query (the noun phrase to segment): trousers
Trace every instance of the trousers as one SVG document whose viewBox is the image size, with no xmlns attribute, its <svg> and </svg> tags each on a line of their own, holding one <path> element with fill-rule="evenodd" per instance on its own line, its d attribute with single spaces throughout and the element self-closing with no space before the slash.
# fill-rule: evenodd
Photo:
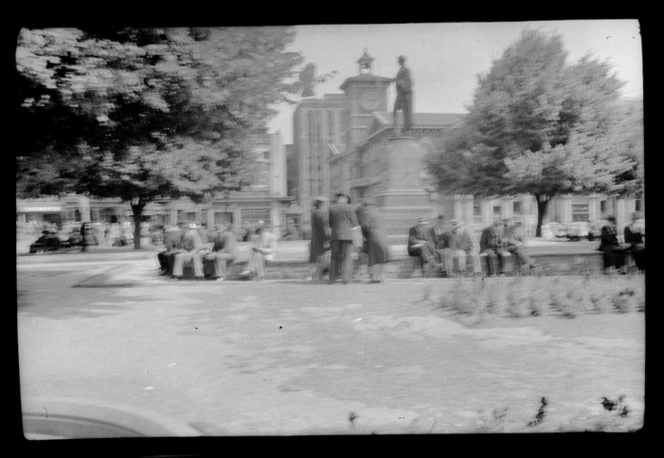
<svg viewBox="0 0 664 458">
<path fill-rule="evenodd" d="M 328 283 L 334 283 L 338 274 L 340 274 L 343 282 L 349 282 L 352 280 L 353 268 L 353 261 L 351 255 L 353 248 L 353 242 L 350 240 L 332 240 L 330 244 L 331 250 L 330 270 Z"/>
</svg>

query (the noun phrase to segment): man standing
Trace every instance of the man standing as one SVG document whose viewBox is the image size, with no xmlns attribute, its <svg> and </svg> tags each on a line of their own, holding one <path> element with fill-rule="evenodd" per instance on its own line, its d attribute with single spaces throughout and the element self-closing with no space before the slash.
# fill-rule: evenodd
<svg viewBox="0 0 664 458">
<path fill-rule="evenodd" d="M 329 210 L 329 225 L 331 229 L 331 257 L 329 279 L 328 283 L 332 284 L 335 283 L 337 274 L 340 272 L 344 284 L 348 283 L 352 278 L 353 268 L 351 254 L 354 245 L 358 247 L 362 245 L 360 228 L 355 211 L 350 204 L 350 196 L 339 192 L 336 196 L 336 203 L 332 205 Z"/>
<path fill-rule="evenodd" d="M 504 248 L 504 225 L 500 218 L 495 218 L 492 225 L 485 228 L 482 233 L 480 241 L 480 247 L 481 253 L 487 257 L 488 265 L 488 272 L 490 276 L 503 275 L 504 258 L 510 254 Z"/>
<path fill-rule="evenodd" d="M 398 61 L 400 68 L 396 76 L 395 81 L 397 95 L 396 98 L 393 111 L 393 119 L 395 130 L 396 132 L 397 124 L 397 113 L 400 109 L 403 113 L 404 121 L 402 134 L 407 134 L 411 127 L 412 101 L 412 89 L 413 83 L 410 70 L 405 64 L 406 59 L 405 56 L 399 56 Z"/>
<path fill-rule="evenodd" d="M 202 257 L 200 251 L 203 247 L 198 231 L 196 229 L 196 223 L 191 223 L 182 238 L 182 250 L 174 255 L 173 277 L 178 279 L 182 278 L 184 264 L 187 262 L 193 262 L 194 275 L 197 280 L 203 280 L 203 270 Z"/>
<path fill-rule="evenodd" d="M 204 260 L 213 262 L 214 270 L 213 279 L 218 280 L 224 280 L 227 270 L 227 263 L 233 261 L 236 257 L 236 250 L 237 242 L 235 234 L 223 223 L 217 227 L 218 233 L 215 238 L 213 245 L 212 252 L 208 253 L 204 255 Z"/>
</svg>

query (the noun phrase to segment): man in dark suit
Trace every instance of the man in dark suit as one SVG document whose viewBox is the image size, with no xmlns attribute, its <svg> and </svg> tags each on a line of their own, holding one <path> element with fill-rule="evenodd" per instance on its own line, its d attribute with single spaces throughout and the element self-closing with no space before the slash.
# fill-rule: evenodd
<svg viewBox="0 0 664 458">
<path fill-rule="evenodd" d="M 395 78 L 396 92 L 397 94 L 393 111 L 393 119 L 395 131 L 397 124 L 397 113 L 400 109 L 403 113 L 404 120 L 403 127 L 403 134 L 407 134 L 411 127 L 412 101 L 412 88 L 413 82 L 411 76 L 410 69 L 405 64 L 405 56 L 399 56 L 398 61 L 400 68 Z"/>
<path fill-rule="evenodd" d="M 354 208 L 350 204 L 350 196 L 343 193 L 338 193 L 336 203 L 330 206 L 329 213 L 329 223 L 331 230 L 330 244 L 331 252 L 330 270 L 328 283 L 334 283 L 340 270 L 342 281 L 345 284 L 352 280 L 353 264 L 351 254 L 354 246 L 361 246 L 361 235 L 360 228 Z"/>
<path fill-rule="evenodd" d="M 492 224 L 484 229 L 481 235 L 480 242 L 480 251 L 481 255 L 487 258 L 488 272 L 490 276 L 504 275 L 504 258 L 510 254 L 505 248 L 505 239 L 504 224 L 500 218 L 495 218 Z"/>
<path fill-rule="evenodd" d="M 632 220 L 631 224 L 627 225 L 624 230 L 624 242 L 630 246 L 628 250 L 632 257 L 636 266 L 639 271 L 645 271 L 645 223 L 642 215 L 639 211 L 632 214 Z"/>
<path fill-rule="evenodd" d="M 426 220 L 423 218 L 418 218 L 417 224 L 409 229 L 409 232 L 407 248 L 409 256 L 418 257 L 420 258 L 420 265 L 423 266 L 433 261 L 434 254 L 433 251 L 433 245 L 430 240 L 429 235 L 426 229 Z"/>
<path fill-rule="evenodd" d="M 171 226 L 164 231 L 164 245 L 167 251 L 163 251 L 158 254 L 158 258 L 162 275 L 171 275 L 172 273 L 174 262 L 174 256 L 181 248 L 181 242 L 184 231 L 184 223 L 180 223 L 179 226 Z"/>
</svg>

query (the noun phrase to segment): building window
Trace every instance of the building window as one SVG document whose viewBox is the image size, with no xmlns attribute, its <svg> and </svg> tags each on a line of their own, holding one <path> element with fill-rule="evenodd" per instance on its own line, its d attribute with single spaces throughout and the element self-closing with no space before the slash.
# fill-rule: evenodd
<svg viewBox="0 0 664 458">
<path fill-rule="evenodd" d="M 473 215 L 476 216 L 482 216 L 482 209 L 481 202 L 478 200 L 474 200 L 473 205 Z"/>
<path fill-rule="evenodd" d="M 502 213 L 502 207 L 500 206 L 493 206 L 493 215 L 496 216 L 500 216 Z"/>
<path fill-rule="evenodd" d="M 572 222 L 585 221 L 589 221 L 589 204 L 572 204 Z"/>
<path fill-rule="evenodd" d="M 521 215 L 523 212 L 523 205 L 522 201 L 514 201 L 512 207 L 513 205 L 513 213 L 519 215 Z"/>
<path fill-rule="evenodd" d="M 602 200 L 601 202 L 600 200 L 600 211 L 603 215 L 606 212 L 607 208 L 607 202 L 606 200 Z"/>
<path fill-rule="evenodd" d="M 641 212 L 641 199 L 635 199 L 635 211 L 637 212 Z"/>
<path fill-rule="evenodd" d="M 217 226 L 223 224 L 227 226 L 233 226 L 233 213 L 231 212 L 215 212 L 214 215 L 214 222 L 215 226 Z"/>
<path fill-rule="evenodd" d="M 187 212 L 186 215 L 186 221 L 189 222 L 196 222 L 196 212 Z"/>
<path fill-rule="evenodd" d="M 254 225 L 260 221 L 263 221 L 266 225 L 270 225 L 270 208 L 242 208 L 241 211 L 241 224 L 244 226 L 250 226 Z"/>
</svg>

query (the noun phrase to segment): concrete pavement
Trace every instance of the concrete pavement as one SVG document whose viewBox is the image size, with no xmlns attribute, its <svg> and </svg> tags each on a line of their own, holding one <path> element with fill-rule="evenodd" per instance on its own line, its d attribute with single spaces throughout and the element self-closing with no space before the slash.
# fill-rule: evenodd
<svg viewBox="0 0 664 458">
<path fill-rule="evenodd" d="M 545 431 L 591 429 L 599 422 L 617 430 L 638 427 L 643 410 L 644 356 L 643 313 L 582 316 L 574 320 L 547 317 L 501 320 L 470 326 L 440 311 L 437 303 L 427 300 L 427 292 L 451 283 L 437 279 L 392 281 L 384 284 L 316 285 L 297 280 L 253 282 L 166 282 L 153 275 L 157 263 L 148 251 L 144 259 L 113 264 L 88 262 L 17 264 L 19 350 L 22 394 L 29 397 L 80 398 L 133 406 L 189 424 L 206 435 L 433 433 L 497 431 Z M 601 396 L 616 397 L 624 393 L 632 413 L 626 420 L 610 415 L 600 405 Z M 536 413 L 542 395 L 550 401 L 546 421 L 534 429 L 525 426 Z M 94 275 L 104 275 L 119 287 L 72 288 Z M 508 412 L 498 421 L 495 411 Z"/>
</svg>

